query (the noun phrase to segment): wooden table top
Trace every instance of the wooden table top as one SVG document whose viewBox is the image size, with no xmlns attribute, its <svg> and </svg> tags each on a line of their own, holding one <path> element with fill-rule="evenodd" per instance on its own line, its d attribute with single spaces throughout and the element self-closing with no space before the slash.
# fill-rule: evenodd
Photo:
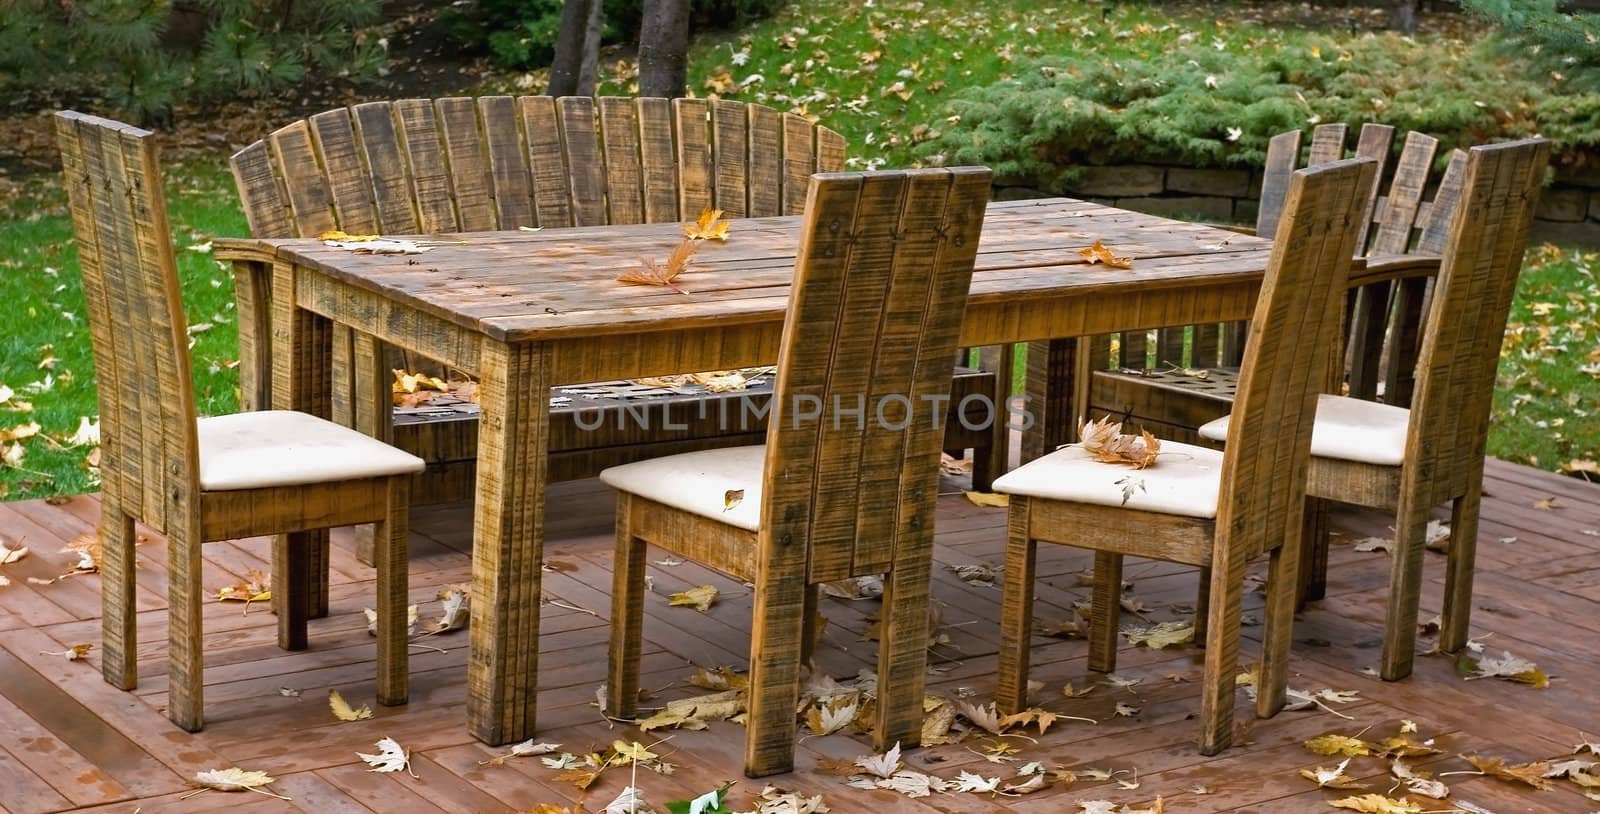
<svg viewBox="0 0 1600 814">
<path fill-rule="evenodd" d="M 417 255 L 373 255 L 332 248 L 313 238 L 223 242 L 234 253 L 269 254 L 501 340 L 513 342 L 571 338 L 666 327 L 782 321 L 787 306 L 801 218 L 789 217 L 735 220 L 727 242 L 702 241 L 693 262 L 676 281 L 686 294 L 663 287 L 622 284 L 614 278 L 646 257 L 662 262 L 684 236 L 678 223 L 413 237 L 433 247 Z M 1267 264 L 1271 241 L 1199 224 L 1191 224 L 1070 198 L 992 203 L 988 209 L 969 300 L 972 305 L 1142 291 L 1259 279 Z M 1117 255 L 1134 258 L 1131 271 L 1090 264 L 1079 252 L 1099 240 Z"/>
</svg>

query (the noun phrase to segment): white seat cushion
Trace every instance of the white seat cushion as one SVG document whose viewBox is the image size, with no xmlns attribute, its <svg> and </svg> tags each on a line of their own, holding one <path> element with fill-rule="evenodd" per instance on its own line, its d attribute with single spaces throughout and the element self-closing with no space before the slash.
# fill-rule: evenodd
<svg viewBox="0 0 1600 814">
<path fill-rule="evenodd" d="M 1130 466 L 1096 461 L 1078 445 L 1068 446 L 1026 464 L 996 480 L 993 487 L 996 492 L 1202 518 L 1214 518 L 1217 513 L 1223 457 L 1220 451 L 1164 440 L 1156 464 L 1141 471 Z M 1129 484 L 1142 483 L 1144 488 L 1134 488 L 1124 502 L 1124 485 L 1117 482 L 1129 478 Z"/>
<path fill-rule="evenodd" d="M 227 491 L 323 483 L 421 472 L 426 463 L 421 459 L 361 433 L 308 414 L 290 411 L 259 411 L 198 419 L 199 465 L 200 487 L 206 491 Z"/>
<path fill-rule="evenodd" d="M 699 451 L 656 458 L 608 468 L 599 473 L 600 480 L 617 490 L 750 531 L 759 530 L 765 455 L 764 444 Z M 726 507 L 726 495 L 731 490 L 744 492 L 743 498 L 731 509 Z"/>
<path fill-rule="evenodd" d="M 1409 409 L 1341 396 L 1323 394 L 1319 398 L 1310 451 L 1313 456 L 1339 459 L 1385 466 L 1397 466 L 1403 464 L 1409 424 Z M 1230 416 L 1225 416 L 1199 427 L 1199 434 L 1206 439 L 1222 442 L 1226 440 Z"/>
</svg>

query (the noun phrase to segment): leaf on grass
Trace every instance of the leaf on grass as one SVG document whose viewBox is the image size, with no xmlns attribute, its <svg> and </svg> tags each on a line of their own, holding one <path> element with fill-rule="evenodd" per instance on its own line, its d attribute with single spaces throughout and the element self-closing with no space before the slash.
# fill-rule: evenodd
<svg viewBox="0 0 1600 814">
<path fill-rule="evenodd" d="M 694 223 L 687 223 L 683 225 L 683 232 L 689 240 L 709 240 L 726 241 L 731 225 L 730 221 L 721 219 L 723 209 L 703 209 Z"/>
<path fill-rule="evenodd" d="M 963 495 L 973 504 L 981 507 L 994 508 L 1004 508 L 1009 506 L 1009 495 L 966 490 Z"/>
<path fill-rule="evenodd" d="M 1503 757 L 1476 755 L 1461 755 L 1464 759 L 1484 774 L 1511 782 L 1516 782 L 1528 785 L 1540 790 L 1547 790 L 1553 788 L 1553 784 L 1545 778 L 1545 773 L 1550 770 L 1550 763 L 1537 761 L 1519 764 L 1507 764 Z"/>
<path fill-rule="evenodd" d="M 682 592 L 674 593 L 669 596 L 669 606 L 690 607 L 701 612 L 707 612 L 718 599 L 718 590 L 714 585 L 703 584 Z"/>
<path fill-rule="evenodd" d="M 1347 758 L 1334 767 L 1330 768 L 1318 766 L 1313 769 L 1300 769 L 1299 774 L 1317 784 L 1318 788 L 1332 788 L 1345 789 L 1362 787 L 1359 781 L 1344 774 L 1351 758 Z"/>
<path fill-rule="evenodd" d="M 652 259 L 641 257 L 639 265 L 618 276 L 616 280 L 625 284 L 636 285 L 663 286 L 684 294 L 688 293 L 674 284 L 674 280 L 682 273 L 687 270 L 697 246 L 693 240 L 685 238 L 674 250 L 663 264 Z"/>
<path fill-rule="evenodd" d="M 370 719 L 374 716 L 369 705 L 363 705 L 359 709 L 351 706 L 337 689 L 329 689 L 328 701 L 330 709 L 335 718 L 340 721 L 349 722 Z"/>
<path fill-rule="evenodd" d="M 276 781 L 266 772 L 245 770 L 235 767 L 224 769 L 216 769 L 197 772 L 194 778 L 194 784 L 206 788 L 227 792 L 238 792 L 258 789 Z"/>
<path fill-rule="evenodd" d="M 902 751 L 898 742 L 885 753 L 878 755 L 857 757 L 854 762 L 855 766 L 867 773 L 881 779 L 889 778 L 898 770 L 901 764 L 900 756 Z"/>
<path fill-rule="evenodd" d="M 1097 462 L 1132 465 L 1136 469 L 1144 469 L 1156 464 L 1160 451 L 1160 441 L 1145 429 L 1138 436 L 1121 433 L 1122 423 L 1112 421 L 1109 414 L 1096 421 L 1086 421 L 1080 428 L 1080 445 Z M 1131 489 L 1125 486 L 1125 499 L 1131 495 Z"/>
<path fill-rule="evenodd" d="M 1091 247 L 1081 249 L 1079 253 L 1081 257 L 1087 261 L 1089 265 L 1102 264 L 1110 268 L 1123 269 L 1132 269 L 1132 257 L 1118 257 L 1100 241 L 1096 240 Z"/>
<path fill-rule="evenodd" d="M 1192 621 L 1168 621 L 1149 627 L 1125 629 L 1124 634 L 1130 643 L 1136 646 L 1141 644 L 1153 650 L 1159 650 L 1171 646 L 1184 644 L 1193 641 L 1195 630 Z"/>
<path fill-rule="evenodd" d="M 362 760 L 369 765 L 369 772 L 388 773 L 403 770 L 409 771 L 409 754 L 394 738 L 385 737 L 375 743 L 379 750 L 378 754 L 357 753 Z"/>
<path fill-rule="evenodd" d="M 1397 800 L 1378 794 L 1367 794 L 1338 799 L 1328 802 L 1332 807 L 1362 812 L 1366 814 L 1421 814 L 1423 808 L 1405 798 Z"/>
<path fill-rule="evenodd" d="M 36 436 L 40 433 L 41 427 L 37 422 L 30 422 L 8 429 L 0 429 L 0 442 L 8 442 L 19 441 Z"/>
<path fill-rule="evenodd" d="M 1305 748 L 1319 755 L 1357 757 L 1370 755 L 1379 750 L 1372 744 L 1359 738 L 1330 733 L 1304 741 Z"/>
</svg>

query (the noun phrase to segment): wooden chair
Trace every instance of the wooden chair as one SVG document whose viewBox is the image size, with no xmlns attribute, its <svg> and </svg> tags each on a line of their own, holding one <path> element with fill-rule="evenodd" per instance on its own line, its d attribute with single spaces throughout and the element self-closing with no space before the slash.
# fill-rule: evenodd
<svg viewBox="0 0 1600 814">
<path fill-rule="evenodd" d="M 1449 224 L 1416 369 L 1416 390 L 1410 409 L 1333 395 L 1321 396 L 1311 446 L 1308 493 L 1315 497 L 1394 511 L 1396 535 L 1381 673 L 1386 680 L 1402 679 L 1412 671 L 1423 553 L 1430 509 L 1447 501 L 1452 507 L 1451 542 L 1448 550 L 1440 648 L 1449 653 L 1460 649 L 1467 641 L 1486 438 L 1500 348 L 1550 150 L 1547 140 L 1537 139 L 1472 148 L 1465 160 L 1460 201 Z M 1232 441 L 1227 416 L 1200 428 L 1204 438 Z"/>
<path fill-rule="evenodd" d="M 1164 438 L 1202 444 L 1197 427 L 1228 413 L 1236 390 L 1245 323 L 1167 328 L 1157 331 L 1153 350 L 1145 332 L 1124 332 L 1113 354 L 1110 335 L 1088 341 L 1092 373 L 1084 383 L 1084 414 L 1115 414 Z M 1408 405 L 1427 279 L 1406 279 L 1397 286 L 1385 280 L 1351 292 L 1346 327 L 1346 375 L 1350 396 Z M 1458 151 L 1441 177 L 1433 201 L 1423 201 L 1437 148 L 1437 139 L 1412 131 L 1407 135 L 1386 196 L 1369 195 L 1356 255 L 1376 257 L 1412 253 L 1437 255 L 1459 190 L 1464 153 Z M 1237 231 L 1265 235 L 1274 234 L 1301 151 L 1301 131 L 1288 131 L 1270 140 L 1263 177 L 1256 228 Z M 1308 152 L 1309 167 L 1343 158 L 1347 129 L 1342 123 L 1316 126 Z M 1367 123 L 1361 128 L 1354 155 L 1376 159 L 1380 179 L 1393 144 L 1394 127 Z"/>
<path fill-rule="evenodd" d="M 990 184 L 987 168 L 821 175 L 812 180 L 780 357 L 775 399 L 766 444 L 659 458 L 604 470 L 600 479 L 619 490 L 608 712 L 630 718 L 636 711 L 647 542 L 698 560 L 755 585 L 745 773 L 757 777 L 792 769 L 800 672 L 820 583 L 886 571 L 875 738 L 879 747 L 920 744 L 933 527 L 943 423 L 928 415 L 927 399 L 946 394 Z M 743 490 L 743 499 L 730 507 L 729 491 Z"/>
<path fill-rule="evenodd" d="M 388 705 L 407 701 L 407 487 L 423 461 L 349 429 L 297 412 L 262 412 L 196 419 L 187 335 L 153 134 L 121 123 L 68 111 L 57 114 L 56 123 L 89 314 L 102 426 L 103 674 L 108 683 L 130 690 L 137 684 L 134 525 L 138 520 L 167 535 L 169 563 L 169 717 L 186 731 L 202 727 L 202 542 L 360 523 L 378 523 L 378 701 Z M 304 648 L 310 599 L 291 575 L 307 561 L 280 536 L 273 546 L 273 606 L 281 645 Z"/>
<path fill-rule="evenodd" d="M 1025 708 L 1037 543 L 1043 541 L 1096 550 L 1089 669 L 1108 673 L 1115 669 L 1122 558 L 1128 554 L 1211 568 L 1211 603 L 1206 635 L 1201 751 L 1212 755 L 1230 745 L 1245 566 L 1252 557 L 1271 551 L 1258 715 L 1275 715 L 1285 701 L 1285 674 L 1293 611 L 1312 416 L 1338 326 L 1338 310 L 1326 306 L 1343 291 L 1366 197 L 1376 175 L 1376 163 L 1363 157 L 1296 171 L 1289 185 L 1272 255 L 1246 343 L 1235 410 L 1243 419 L 1230 429 L 1228 451 L 1164 441 L 1158 463 L 1144 471 L 1096 461 L 1079 445 L 1068 446 L 1028 463 L 996 481 L 996 490 L 1010 494 L 997 700 L 1002 711 L 1013 713 Z"/>
</svg>

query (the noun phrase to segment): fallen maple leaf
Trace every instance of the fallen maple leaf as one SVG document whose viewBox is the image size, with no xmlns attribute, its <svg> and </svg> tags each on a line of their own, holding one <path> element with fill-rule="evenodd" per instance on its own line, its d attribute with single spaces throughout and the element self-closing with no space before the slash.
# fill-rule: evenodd
<svg viewBox="0 0 1600 814">
<path fill-rule="evenodd" d="M 28 548 L 22 546 L 12 547 L 8 547 L 6 543 L 0 540 L 0 565 L 17 562 L 28 554 Z"/>
<path fill-rule="evenodd" d="M 706 612 L 717 601 L 719 590 L 713 585 L 703 584 L 682 592 L 674 593 L 669 596 L 669 606 L 691 607 L 700 612 Z"/>
<path fill-rule="evenodd" d="M 0 429 L 0 442 L 7 442 L 18 441 L 38 435 L 42 427 L 36 422 L 31 422 L 9 429 Z"/>
<path fill-rule="evenodd" d="M 235 767 L 224 769 L 216 769 L 197 772 L 192 783 L 202 788 L 226 792 L 253 791 L 284 800 L 291 799 L 264 790 L 263 787 L 275 782 L 275 778 L 263 771 L 248 771 Z"/>
<path fill-rule="evenodd" d="M 370 719 L 374 716 L 369 705 L 364 705 L 358 709 L 351 706 L 336 689 L 330 689 L 328 699 L 330 710 L 336 719 L 347 722 Z"/>
<path fill-rule="evenodd" d="M 1418 794 L 1435 799 L 1443 799 L 1449 796 L 1450 790 L 1444 783 L 1434 779 L 1426 773 L 1415 770 L 1398 759 L 1391 762 L 1391 772 L 1394 777 L 1404 782 L 1409 792 Z"/>
<path fill-rule="evenodd" d="M 889 750 L 879 755 L 857 757 L 853 764 L 866 772 L 878 778 L 885 779 L 891 777 L 899 768 L 901 764 L 900 756 L 901 752 L 900 744 L 896 742 Z"/>
<path fill-rule="evenodd" d="M 1008 783 L 1001 790 L 1001 794 L 1021 796 L 1026 795 L 1042 790 L 1048 786 L 1048 778 L 1042 773 L 1034 773 L 1021 783 Z"/>
<path fill-rule="evenodd" d="M 235 585 L 222 588 L 217 591 L 217 601 L 236 601 L 245 603 L 245 613 L 247 613 L 252 602 L 271 600 L 271 579 L 269 575 L 251 567 L 245 571 L 245 581 Z"/>
<path fill-rule="evenodd" d="M 452 585 L 436 595 L 442 604 L 442 614 L 433 633 L 440 633 L 464 629 L 468 626 L 470 614 L 470 595 L 466 585 Z"/>
<path fill-rule="evenodd" d="M 386 773 L 405 770 L 415 778 L 416 774 L 409 769 L 409 753 L 392 738 L 386 737 L 375 743 L 380 751 L 376 754 L 357 753 L 360 758 L 369 765 L 371 772 Z"/>
<path fill-rule="evenodd" d="M 642 793 L 638 789 L 632 786 L 627 786 L 608 804 L 602 810 L 602 814 L 637 814 L 652 811 L 645 802 Z"/>
<path fill-rule="evenodd" d="M 683 232 L 689 240 L 709 240 L 726 241 L 732 223 L 727 220 L 721 220 L 723 209 L 703 209 L 694 223 L 687 223 L 683 225 Z"/>
<path fill-rule="evenodd" d="M 1144 628 L 1130 628 L 1123 631 L 1130 644 L 1142 645 L 1154 650 L 1159 650 L 1169 646 L 1184 644 L 1192 641 L 1195 633 L 1192 621 L 1170 621 Z"/>
<path fill-rule="evenodd" d="M 1122 422 L 1113 422 L 1108 414 L 1097 421 L 1088 421 L 1080 426 L 1080 445 L 1095 461 L 1117 464 L 1130 464 L 1136 469 L 1144 469 L 1156 464 L 1160 451 L 1160 442 L 1145 429 L 1137 436 L 1121 433 Z"/>
<path fill-rule="evenodd" d="M 685 238 L 667 259 L 664 264 L 649 258 L 640 257 L 640 264 L 618 276 L 616 280 L 625 284 L 638 285 L 663 286 L 684 295 L 688 293 L 674 284 L 674 280 L 688 268 L 697 245 L 693 240 Z"/>
<path fill-rule="evenodd" d="M 1004 508 L 1009 506 L 1009 495 L 972 491 L 964 491 L 965 497 L 973 504 L 981 507 L 994 508 Z"/>
<path fill-rule="evenodd" d="M 1370 755 L 1379 750 L 1373 744 L 1355 737 L 1329 733 L 1304 741 L 1305 748 L 1317 754 L 1329 756 L 1341 755 L 1351 757 L 1357 757 Z"/>
<path fill-rule="evenodd" d="M 1550 678 L 1531 661 L 1513 655 L 1504 650 L 1500 657 L 1488 657 L 1475 660 L 1465 656 L 1461 657 L 1459 666 L 1467 671 L 1464 675 L 1465 680 L 1484 678 L 1500 678 L 1512 682 L 1525 684 L 1540 689 L 1548 687 Z"/>
<path fill-rule="evenodd" d="M 1079 253 L 1081 257 L 1087 261 L 1089 265 L 1102 264 L 1110 268 L 1123 269 L 1132 269 L 1132 258 L 1115 256 L 1113 252 L 1100 241 L 1096 240 L 1091 247 L 1081 249 Z"/>
<path fill-rule="evenodd" d="M 1335 788 L 1344 789 L 1361 787 L 1359 781 L 1350 777 L 1344 773 L 1351 759 L 1347 758 L 1333 768 L 1319 767 L 1312 769 L 1300 769 L 1299 774 L 1317 784 L 1318 788 Z"/>
<path fill-rule="evenodd" d="M 69 646 L 65 651 L 41 651 L 41 655 L 52 655 L 61 656 L 70 661 L 78 661 L 84 659 L 93 648 L 93 645 L 89 643 L 80 643 Z"/>
<path fill-rule="evenodd" d="M 1422 810 L 1420 806 L 1404 798 L 1397 800 L 1378 794 L 1367 794 L 1343 798 L 1328 802 L 1332 807 L 1357 811 L 1366 814 L 1421 814 Z"/>
<path fill-rule="evenodd" d="M 1493 756 L 1471 755 L 1460 756 L 1484 774 L 1511 782 L 1519 782 L 1541 790 L 1549 790 L 1554 786 L 1544 776 L 1550 769 L 1549 762 L 1537 761 L 1519 764 L 1507 764 L 1504 758 Z"/>
</svg>

